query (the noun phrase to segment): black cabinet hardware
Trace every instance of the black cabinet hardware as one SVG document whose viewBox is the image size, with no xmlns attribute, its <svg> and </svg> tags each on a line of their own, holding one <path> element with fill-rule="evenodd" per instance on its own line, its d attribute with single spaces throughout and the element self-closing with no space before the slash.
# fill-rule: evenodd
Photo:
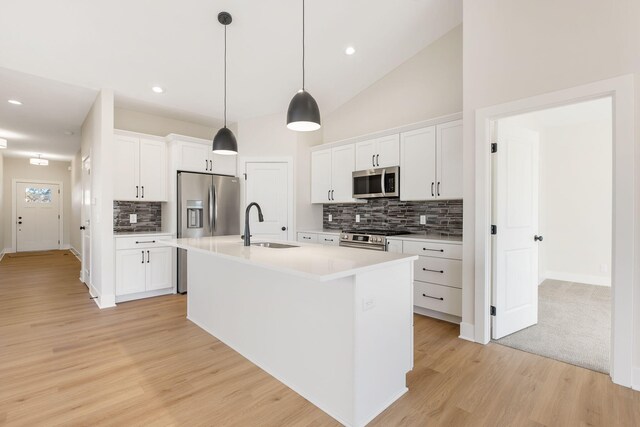
<svg viewBox="0 0 640 427">
<path fill-rule="evenodd" d="M 445 272 L 442 270 L 434 270 L 432 269 L 422 268 L 424 272 L 425 271 L 439 273 L 443 274 Z"/>
<path fill-rule="evenodd" d="M 79 228 L 80 230 L 84 230 L 87 228 L 84 226 L 80 226 Z"/>
<path fill-rule="evenodd" d="M 535 235 L 534 237 L 534 241 L 541 241 L 539 242 L 543 241 L 543 236 L 541 236 Z"/>
<path fill-rule="evenodd" d="M 139 196 L 139 186 L 136 186 L 136 198 L 140 197 Z"/>
<path fill-rule="evenodd" d="M 207 159 L 205 159 L 205 169 L 206 171 L 210 170 L 208 168 L 209 164 Z"/>
<path fill-rule="evenodd" d="M 139 244 L 152 243 L 156 243 L 156 241 L 154 240 L 150 241 L 137 241 L 134 243 Z"/>
<path fill-rule="evenodd" d="M 440 252 L 444 252 L 444 250 L 442 249 L 436 249 L 424 248 L 423 246 L 423 251 L 427 251 Z"/>
<path fill-rule="evenodd" d="M 150 252 L 151 251 L 147 250 L 147 263 L 151 262 L 150 261 Z"/>
<path fill-rule="evenodd" d="M 332 201 L 335 200 L 334 197 L 334 190 L 331 190 L 331 199 Z"/>
<path fill-rule="evenodd" d="M 372 155 L 372 166 L 376 167 L 375 166 L 375 155 Z"/>
<path fill-rule="evenodd" d="M 434 191 L 434 184 L 436 183 L 432 182 L 431 185 L 431 193 L 432 197 L 435 196 Z"/>
<path fill-rule="evenodd" d="M 141 198 L 144 198 L 144 186 L 142 186 L 141 189 Z"/>
<path fill-rule="evenodd" d="M 282 231 L 286 231 L 287 229 L 284 225 L 281 229 Z"/>
<path fill-rule="evenodd" d="M 376 164 L 379 168 L 379 154 L 377 154 L 376 157 Z"/>
<path fill-rule="evenodd" d="M 440 196 L 440 184 L 442 183 L 438 182 L 437 183 L 437 192 L 436 190 L 437 196 Z"/>
<path fill-rule="evenodd" d="M 442 301 L 445 299 L 442 297 L 436 297 L 428 295 L 423 293 L 422 296 L 424 297 L 438 300 Z"/>
<path fill-rule="evenodd" d="M 144 251 L 141 251 L 142 257 L 141 263 L 144 264 L 145 260 Z"/>
</svg>

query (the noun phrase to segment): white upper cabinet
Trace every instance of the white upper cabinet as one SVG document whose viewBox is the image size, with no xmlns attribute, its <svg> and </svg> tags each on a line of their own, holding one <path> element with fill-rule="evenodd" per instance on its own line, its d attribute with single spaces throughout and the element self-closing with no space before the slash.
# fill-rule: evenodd
<svg viewBox="0 0 640 427">
<path fill-rule="evenodd" d="M 116 134 L 114 140 L 114 200 L 145 201 L 167 201 L 167 163 L 166 144 L 160 140 L 148 139 L 127 135 Z"/>
<path fill-rule="evenodd" d="M 355 170 L 363 170 L 372 168 L 398 166 L 399 164 L 399 135 L 395 134 L 384 137 L 360 142 L 356 144 L 356 165 Z"/>
<path fill-rule="evenodd" d="M 175 166 L 176 170 L 207 173 L 236 176 L 237 168 L 237 155 L 221 155 L 212 153 L 212 144 L 210 141 L 200 140 L 192 141 L 181 140 L 175 139 L 176 148 L 174 152 L 177 154 Z"/>
<path fill-rule="evenodd" d="M 332 164 L 332 156 L 331 149 L 324 149 L 326 150 L 315 151 L 311 153 L 311 203 L 329 203 L 331 199 L 331 190 L 332 178 L 331 174 Z"/>
<path fill-rule="evenodd" d="M 436 128 L 434 126 L 403 133 L 401 135 L 400 154 L 401 158 L 400 167 L 400 196 L 401 200 L 431 200 L 435 199 L 436 155 Z"/>
<path fill-rule="evenodd" d="M 354 202 L 352 195 L 352 173 L 355 167 L 355 146 L 352 144 L 311 152 L 311 199 L 312 203 L 343 203 Z"/>
<path fill-rule="evenodd" d="M 462 120 L 451 122 L 403 133 L 400 136 L 400 200 L 427 200 L 462 199 Z"/>
<path fill-rule="evenodd" d="M 462 199 L 463 195 L 462 168 L 463 159 L 462 146 L 463 133 L 462 132 L 462 121 L 456 121 L 437 126 L 437 143 L 436 152 L 438 157 L 437 162 L 436 196 L 440 199 Z"/>
</svg>

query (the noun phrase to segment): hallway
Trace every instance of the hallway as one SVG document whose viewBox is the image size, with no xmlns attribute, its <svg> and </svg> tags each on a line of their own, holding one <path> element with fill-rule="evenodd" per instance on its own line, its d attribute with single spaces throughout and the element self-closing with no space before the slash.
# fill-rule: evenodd
<svg viewBox="0 0 640 427">
<path fill-rule="evenodd" d="M 53 251 L 45 254 L 5 256 L 0 265 L 0 425 L 117 425 L 334 426 L 335 421 L 294 392 L 185 319 L 185 297 L 177 295 L 140 300 L 102 311 L 89 299 L 85 286 L 78 281 L 80 262 L 68 251 Z M 415 316 L 415 368 L 408 376 L 409 392 L 372 422 L 372 426 L 408 426 L 557 425 L 638 425 L 640 421 L 640 393 L 611 384 L 609 376 L 494 344 L 483 346 L 458 339 L 458 326 L 421 316 Z"/>
</svg>

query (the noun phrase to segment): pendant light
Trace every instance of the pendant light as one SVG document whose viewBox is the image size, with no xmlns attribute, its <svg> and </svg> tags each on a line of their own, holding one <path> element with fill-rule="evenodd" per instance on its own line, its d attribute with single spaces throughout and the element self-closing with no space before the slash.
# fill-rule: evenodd
<svg viewBox="0 0 640 427">
<path fill-rule="evenodd" d="M 297 92 L 290 102 L 287 114 L 287 127 L 292 130 L 297 131 L 315 131 L 321 127 L 319 108 L 315 100 L 305 89 L 305 0 L 302 0 L 302 89 Z"/>
<path fill-rule="evenodd" d="M 227 43 L 226 38 L 227 26 L 232 22 L 232 18 L 230 14 L 226 12 L 220 12 L 218 16 L 218 20 L 224 27 L 224 127 L 220 129 L 214 137 L 212 149 L 214 153 L 226 155 L 235 155 L 238 151 L 236 138 L 231 130 L 227 128 L 227 70 L 227 56 L 226 52 Z"/>
</svg>

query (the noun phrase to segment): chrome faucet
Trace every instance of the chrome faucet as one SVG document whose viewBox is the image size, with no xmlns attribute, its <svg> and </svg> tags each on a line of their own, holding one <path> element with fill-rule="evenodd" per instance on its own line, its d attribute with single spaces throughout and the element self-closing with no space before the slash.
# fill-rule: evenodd
<svg viewBox="0 0 640 427">
<path fill-rule="evenodd" d="M 264 218 L 262 213 L 261 208 L 256 202 L 251 202 L 247 207 L 245 213 L 245 217 L 244 240 L 244 246 L 251 246 L 250 238 L 250 234 L 249 217 L 251 207 L 254 206 L 258 209 L 258 216 L 259 222 L 264 222 Z"/>
</svg>

